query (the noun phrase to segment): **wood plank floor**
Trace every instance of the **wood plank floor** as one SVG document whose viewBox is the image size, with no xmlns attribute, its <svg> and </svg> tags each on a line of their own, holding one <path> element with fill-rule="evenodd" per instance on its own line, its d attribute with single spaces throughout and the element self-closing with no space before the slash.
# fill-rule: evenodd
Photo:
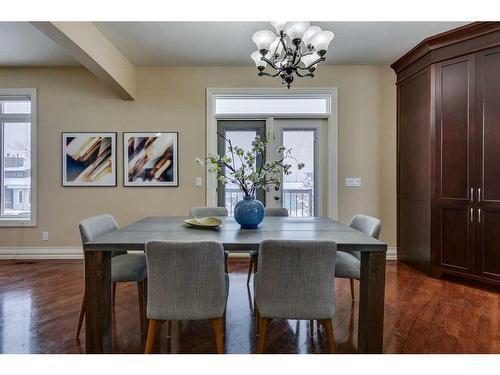
<svg viewBox="0 0 500 375">
<path fill-rule="evenodd" d="M 388 261 L 387 272 L 384 347 L 386 353 L 500 353 L 500 294 L 453 281 L 432 279 L 402 264 Z M 83 275 L 82 261 L 0 261 L 0 353 L 81 353 L 85 350 L 83 333 L 80 341 L 73 339 L 82 295 Z M 252 291 L 246 288 L 247 261 L 229 260 L 231 283 L 227 314 L 226 353 L 254 353 L 256 341 L 252 317 Z M 142 353 L 144 340 L 140 338 L 136 289 L 134 284 L 120 284 L 117 289 L 116 301 L 113 311 L 113 345 L 115 353 Z M 265 350 L 270 353 L 323 353 L 327 352 L 325 332 L 322 328 L 310 334 L 309 323 L 305 321 L 272 321 Z M 213 353 L 215 349 L 210 323 L 203 321 L 174 322 L 171 339 L 165 337 L 165 326 L 161 328 L 154 351 L 162 353 Z M 337 350 L 341 353 L 353 353 L 356 344 L 358 302 L 351 303 L 348 280 L 338 280 L 336 284 L 337 306 L 334 325 Z"/>
</svg>

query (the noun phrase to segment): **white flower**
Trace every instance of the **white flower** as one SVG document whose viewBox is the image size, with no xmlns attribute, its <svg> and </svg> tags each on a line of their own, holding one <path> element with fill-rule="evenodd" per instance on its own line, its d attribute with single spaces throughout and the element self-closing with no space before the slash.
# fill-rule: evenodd
<svg viewBox="0 0 500 375">
<path fill-rule="evenodd" d="M 196 163 L 200 166 L 204 166 L 204 160 L 201 159 L 197 157 L 195 159 Z"/>
</svg>

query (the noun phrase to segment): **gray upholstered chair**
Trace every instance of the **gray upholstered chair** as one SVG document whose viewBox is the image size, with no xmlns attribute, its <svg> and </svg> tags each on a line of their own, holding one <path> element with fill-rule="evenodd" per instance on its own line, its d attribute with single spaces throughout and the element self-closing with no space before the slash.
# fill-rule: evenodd
<svg viewBox="0 0 500 375">
<path fill-rule="evenodd" d="M 306 241 L 266 240 L 261 243 L 258 258 L 259 266 L 254 278 L 256 307 L 256 313 L 259 329 L 259 337 L 257 347 L 257 352 L 262 354 L 269 321 L 274 318 L 281 319 L 316 320 L 325 327 L 327 335 L 330 352 L 335 352 L 335 346 L 332 319 L 334 315 L 335 306 L 334 271 L 337 245 L 331 241 Z"/>
<path fill-rule="evenodd" d="M 144 334 L 145 328 L 145 297 L 146 279 L 147 275 L 145 254 L 129 254 L 125 251 L 113 251 L 111 255 L 111 279 L 113 287 L 112 301 L 114 303 L 116 291 L 116 284 L 119 282 L 136 282 L 137 286 L 139 303 L 141 333 Z M 118 229 L 118 225 L 113 216 L 106 214 L 88 218 L 80 222 L 79 227 L 82 243 L 90 242 L 97 237 Z M 84 292 L 76 332 L 76 338 L 79 337 L 86 309 L 85 302 L 86 293 Z"/>
<path fill-rule="evenodd" d="M 258 252 L 256 251 L 251 251 L 250 254 L 250 262 L 248 270 L 247 279 L 247 286 L 249 285 L 252 272 L 252 267 L 253 269 L 255 274 L 257 272 L 258 262 Z M 285 208 L 267 208 L 266 206 L 265 211 L 265 216 L 270 217 L 288 217 L 289 213 L 287 209 Z"/>
<path fill-rule="evenodd" d="M 224 256 L 222 244 L 213 241 L 193 242 L 181 242 L 151 241 L 146 244 L 146 256 L 148 268 L 148 291 L 147 314 L 149 325 L 145 353 L 152 353 L 158 322 L 165 321 L 169 323 L 173 320 L 211 320 L 214 332 L 217 351 L 220 355 L 224 352 L 223 337 L 223 327 L 229 284 L 229 278 L 224 271 Z"/>
<path fill-rule="evenodd" d="M 346 252 L 340 251 L 337 254 L 337 259 L 335 269 L 335 277 L 342 278 L 350 278 L 350 283 L 351 297 L 354 301 L 354 279 L 360 280 L 361 255 L 359 251 Z M 356 214 L 351 220 L 350 227 L 362 232 L 371 237 L 378 239 L 380 234 L 381 226 L 381 221 L 376 218 L 360 214 Z"/>
<path fill-rule="evenodd" d="M 190 217 L 224 217 L 228 216 L 228 210 L 224 207 L 194 207 L 190 209 L 189 214 Z M 227 258 L 228 260 L 229 253 L 228 251 L 224 251 L 224 262 L 225 272 L 228 273 Z"/>
</svg>

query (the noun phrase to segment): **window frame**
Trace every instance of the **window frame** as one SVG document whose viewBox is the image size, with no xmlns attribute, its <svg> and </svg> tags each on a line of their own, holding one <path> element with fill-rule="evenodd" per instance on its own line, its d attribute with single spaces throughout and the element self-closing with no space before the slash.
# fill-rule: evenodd
<svg viewBox="0 0 500 375">
<path fill-rule="evenodd" d="M 0 89 L 0 97 L 6 97 L 10 96 L 14 97 L 25 96 L 30 98 L 31 106 L 31 114 L 14 114 L 4 115 L 0 114 L 0 122 L 5 122 L 5 120 L 21 121 L 30 122 L 30 152 L 31 156 L 30 185 L 30 196 L 22 197 L 30 202 L 30 218 L 9 218 L 0 216 L 0 227 L 37 227 L 37 140 L 36 136 L 37 124 L 37 100 L 35 88 L 17 88 L 15 89 Z M 4 174 L 0 172 L 0 188 L 3 189 L 3 184 Z M 3 152 L 1 145 L 0 146 L 0 152 Z M 1 195 L 0 199 L 4 199 Z"/>
</svg>

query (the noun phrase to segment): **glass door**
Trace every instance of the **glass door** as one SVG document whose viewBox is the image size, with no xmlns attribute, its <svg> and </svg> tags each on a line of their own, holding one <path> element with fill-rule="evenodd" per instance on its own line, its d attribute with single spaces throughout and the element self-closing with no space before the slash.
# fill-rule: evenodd
<svg viewBox="0 0 500 375">
<path fill-rule="evenodd" d="M 288 163 L 292 165 L 291 174 L 282 176 L 282 185 L 280 191 L 272 194 L 268 199 L 268 206 L 283 207 L 288 209 L 290 216 L 295 217 L 323 216 L 327 215 L 325 189 L 326 181 L 324 177 L 326 173 L 326 120 L 320 119 L 274 119 L 273 124 L 274 144 L 270 149 L 275 150 L 281 145 L 292 149 L 292 155 L 299 161 L 304 163 L 305 167 L 300 171 L 292 160 Z M 279 156 L 274 154 L 271 158 L 276 158 Z"/>
<path fill-rule="evenodd" d="M 252 148 L 252 142 L 257 135 L 264 137 L 266 120 L 218 120 L 218 133 L 223 135 L 226 139 L 231 140 L 232 146 L 238 146 L 247 151 Z M 218 181 L 217 193 L 218 199 L 218 206 L 227 208 L 230 216 L 233 216 L 235 204 L 243 198 L 243 194 L 237 185 L 231 183 L 224 185 Z M 222 138 L 218 136 L 218 154 L 223 155 L 228 152 L 228 148 L 229 144 Z M 265 204 L 265 196 L 264 191 L 258 189 L 256 198 Z M 241 166 L 240 160 L 235 160 L 236 168 Z M 260 163 L 260 159 L 257 159 L 257 164 Z"/>
</svg>

